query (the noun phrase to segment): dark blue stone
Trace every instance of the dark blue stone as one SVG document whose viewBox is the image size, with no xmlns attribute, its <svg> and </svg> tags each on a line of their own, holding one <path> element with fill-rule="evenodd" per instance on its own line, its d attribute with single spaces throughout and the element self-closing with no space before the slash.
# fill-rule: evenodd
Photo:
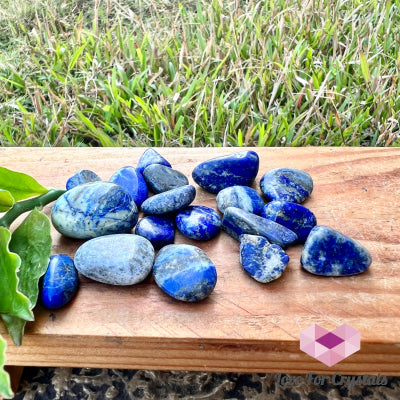
<svg viewBox="0 0 400 400">
<path fill-rule="evenodd" d="M 337 231 L 325 226 L 316 226 L 311 231 L 305 243 L 301 257 L 301 265 L 308 271 L 314 274 L 328 276 L 344 276 L 362 273 L 369 267 L 372 261 L 370 253 L 363 245 L 351 238 Z"/>
<path fill-rule="evenodd" d="M 174 223 L 171 219 L 167 217 L 157 216 L 147 216 L 138 221 L 135 230 L 135 234 L 142 236 L 146 238 L 151 242 L 155 249 L 159 249 L 167 245 L 174 243 L 175 231 Z"/>
<path fill-rule="evenodd" d="M 221 219 L 218 213 L 214 209 L 203 206 L 190 206 L 176 215 L 176 223 L 177 227 L 182 234 L 194 240 L 209 240 L 217 235 L 221 226 Z"/>
<path fill-rule="evenodd" d="M 247 186 L 233 186 L 224 189 L 219 192 L 216 198 L 217 204 L 220 211 L 224 213 L 226 208 L 231 207 L 235 207 L 240 208 L 251 213 L 260 214 L 264 206 L 264 202 L 261 196 L 253 189 Z"/>
<path fill-rule="evenodd" d="M 158 286 L 167 294 L 176 299 L 183 301 L 194 302 L 199 301 L 209 296 L 215 287 L 217 280 L 217 273 L 214 265 L 203 250 L 197 247 L 185 244 L 175 244 L 166 246 L 160 250 L 155 260 L 153 268 L 153 275 Z"/>
<path fill-rule="evenodd" d="M 144 213 L 158 215 L 167 214 L 180 211 L 187 207 L 194 199 L 196 195 L 196 189 L 191 185 L 187 185 L 164 192 L 153 196 L 144 201 L 141 208 Z"/>
<path fill-rule="evenodd" d="M 245 271 L 251 275 L 256 280 L 262 283 L 266 283 L 274 280 L 280 277 L 285 269 L 289 261 L 289 256 L 283 251 L 281 247 L 275 244 L 270 244 L 265 237 L 253 235 L 245 234 L 240 236 L 240 262 Z"/>
<path fill-rule="evenodd" d="M 314 226 L 316 226 L 317 222 L 315 215 L 307 208 L 299 204 L 285 201 L 273 201 L 264 206 L 261 216 L 266 218 L 286 227 L 297 234 L 299 243 L 304 243 L 309 233 Z"/>
<path fill-rule="evenodd" d="M 215 158 L 204 162 L 195 167 L 192 174 L 194 181 L 205 190 L 212 193 L 217 193 L 221 190 L 234 185 L 246 186 L 250 186 L 253 182 L 258 172 L 259 164 L 259 156 L 253 151 L 243 151 L 234 154 Z"/>
<path fill-rule="evenodd" d="M 146 183 L 141 173 L 131 166 L 127 166 L 120 169 L 113 174 L 109 181 L 110 182 L 119 185 L 125 189 L 132 197 L 138 207 L 140 207 L 144 200 L 146 200 L 148 196 L 148 191 Z"/>
<path fill-rule="evenodd" d="M 79 171 L 74 175 L 67 180 L 66 185 L 66 189 L 69 190 L 79 185 L 83 184 L 97 181 L 101 181 L 101 179 L 97 174 L 90 170 L 83 169 Z"/>
<path fill-rule="evenodd" d="M 146 168 L 147 167 L 152 164 L 161 164 L 171 168 L 171 164 L 163 157 L 156 151 L 153 149 L 149 148 L 143 153 L 138 162 L 136 170 L 142 174 L 143 174 L 143 172 Z"/>
<path fill-rule="evenodd" d="M 261 190 L 269 201 L 276 200 L 281 200 L 296 203 L 301 203 L 310 196 L 313 189 L 313 182 L 311 176 L 306 172 L 301 170 L 290 168 L 279 168 L 268 171 L 262 178 L 260 182 Z"/>
<path fill-rule="evenodd" d="M 176 188 L 190 184 L 188 180 L 184 174 L 178 171 L 164 165 L 158 164 L 153 164 L 146 167 L 143 173 L 144 178 L 149 187 L 152 192 L 157 194 Z"/>
<path fill-rule="evenodd" d="M 76 294 L 79 282 L 78 274 L 73 261 L 69 256 L 62 254 L 50 256 L 50 261 L 42 282 L 41 298 L 45 307 L 49 309 L 54 309 L 62 307 L 70 301 Z"/>
<path fill-rule="evenodd" d="M 222 222 L 222 228 L 230 235 L 236 239 L 239 239 L 239 236 L 243 234 L 251 234 L 266 237 L 271 242 L 284 248 L 297 241 L 297 235 L 287 228 L 274 222 L 241 209 L 234 207 L 228 207 L 224 214 Z"/>
</svg>

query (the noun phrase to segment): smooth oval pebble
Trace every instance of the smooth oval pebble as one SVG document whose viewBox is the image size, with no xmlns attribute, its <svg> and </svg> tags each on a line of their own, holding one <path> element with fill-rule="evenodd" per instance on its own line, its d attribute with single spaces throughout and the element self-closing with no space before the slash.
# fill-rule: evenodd
<svg viewBox="0 0 400 400">
<path fill-rule="evenodd" d="M 144 237 L 132 234 L 118 234 L 99 237 L 90 240 L 81 245 L 76 252 L 74 260 L 77 270 L 86 277 L 102 283 L 117 285 L 130 285 L 138 283 L 142 281 L 148 276 L 152 269 L 154 258 L 154 249 L 150 242 Z"/>
<path fill-rule="evenodd" d="M 217 235 L 221 226 L 221 219 L 218 213 L 214 209 L 203 206 L 190 206 L 177 214 L 175 219 L 177 227 L 182 234 L 194 240 L 209 240 Z"/>
<path fill-rule="evenodd" d="M 144 178 L 149 187 L 152 192 L 156 194 L 160 193 L 189 184 L 187 177 L 182 173 L 178 171 L 164 165 L 158 164 L 154 164 L 147 166 L 143 173 Z"/>
<path fill-rule="evenodd" d="M 200 301 L 209 296 L 214 289 L 217 281 L 217 273 L 214 265 L 204 251 L 197 247 L 185 244 L 169 245 L 160 250 L 154 262 L 153 273 L 156 284 L 166 293 L 177 300 L 192 302 Z"/>
<path fill-rule="evenodd" d="M 219 210 L 224 213 L 227 207 L 235 207 L 240 208 L 251 213 L 257 214 L 261 213 L 264 206 L 264 202 L 261 196 L 257 192 L 257 191 L 247 186 L 234 186 L 223 189 L 219 192 L 216 198 L 217 205 Z"/>
<path fill-rule="evenodd" d="M 278 223 L 288 228 L 297 234 L 299 243 L 303 243 L 314 226 L 316 226 L 317 222 L 316 218 L 312 211 L 302 205 L 295 203 L 283 201 L 272 201 L 264 206 L 261 216 Z"/>
<path fill-rule="evenodd" d="M 372 258 L 369 252 L 362 244 L 347 236 L 331 228 L 320 225 L 313 228 L 308 236 L 301 254 L 301 264 L 307 271 L 317 275 L 332 276 L 344 276 L 358 274 L 364 272 L 371 264 Z"/>
<path fill-rule="evenodd" d="M 69 190 L 79 185 L 92 182 L 101 181 L 101 178 L 94 172 L 90 170 L 82 169 L 68 179 L 66 183 L 66 189 Z"/>
<path fill-rule="evenodd" d="M 160 164 L 164 165 L 168 167 L 171 167 L 171 165 L 164 157 L 159 154 L 156 150 L 150 148 L 145 150 L 145 151 L 142 155 L 139 160 L 136 168 L 139 173 L 143 174 L 143 172 L 146 168 L 147 167 L 152 164 Z"/>
<path fill-rule="evenodd" d="M 147 239 L 151 242 L 155 249 L 159 249 L 169 244 L 173 244 L 175 235 L 175 227 L 173 222 L 170 218 L 166 217 L 158 216 L 147 216 L 139 220 L 135 228 L 135 234 L 145 237 Z"/>
<path fill-rule="evenodd" d="M 260 182 L 260 186 L 263 193 L 269 201 L 276 200 L 281 200 L 296 203 L 301 203 L 309 197 L 313 189 L 313 182 L 311 176 L 306 172 L 301 170 L 290 168 L 278 168 L 269 171 L 263 175 Z"/>
<path fill-rule="evenodd" d="M 59 308 L 70 302 L 77 292 L 79 281 L 78 274 L 73 261 L 69 256 L 62 254 L 51 255 L 48 267 L 42 282 L 41 297 L 42 302 L 46 308 L 51 309 Z"/>
<path fill-rule="evenodd" d="M 52 223 L 57 230 L 64 235 L 72 238 L 81 239 L 87 239 L 104 235 L 125 232 L 130 232 L 136 223 L 138 218 L 138 211 L 134 201 L 130 195 L 120 186 L 109 182 L 95 182 L 77 186 L 60 196 L 54 204 L 52 208 L 51 215 Z"/>
<path fill-rule="evenodd" d="M 243 151 L 237 153 L 212 159 L 204 162 L 195 167 L 192 173 L 192 177 L 197 184 L 210 193 L 217 193 L 221 190 L 234 185 L 247 186 L 251 185 L 257 175 L 259 166 L 259 156 L 253 151 Z"/>
<path fill-rule="evenodd" d="M 144 201 L 141 208 L 144 213 L 149 214 L 161 215 L 180 211 L 187 207 L 191 203 L 192 203 L 196 195 L 196 191 L 193 185 L 186 185 L 181 187 L 164 192 L 153 196 Z"/>
<path fill-rule="evenodd" d="M 110 179 L 109 182 L 117 184 L 124 188 L 132 197 L 138 207 L 140 207 L 144 200 L 146 200 L 148 196 L 148 191 L 146 183 L 141 173 L 131 166 L 127 166 L 120 169 L 113 174 Z"/>
</svg>

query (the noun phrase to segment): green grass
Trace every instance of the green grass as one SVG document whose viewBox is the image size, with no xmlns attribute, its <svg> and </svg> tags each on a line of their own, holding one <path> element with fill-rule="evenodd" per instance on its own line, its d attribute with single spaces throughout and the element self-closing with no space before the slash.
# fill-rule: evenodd
<svg viewBox="0 0 400 400">
<path fill-rule="evenodd" d="M 0 15 L 0 145 L 93 146 L 241 146 L 368 145 L 377 146 L 400 145 L 400 0 L 378 1 L 327 0 L 213 1 L 198 0 L 177 2 L 148 0 L 46 0 L 3 0 Z"/>
</svg>

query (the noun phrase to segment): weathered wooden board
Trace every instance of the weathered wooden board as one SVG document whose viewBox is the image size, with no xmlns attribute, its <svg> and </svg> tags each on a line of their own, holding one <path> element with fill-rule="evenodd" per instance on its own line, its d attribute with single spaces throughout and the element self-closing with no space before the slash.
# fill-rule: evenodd
<svg viewBox="0 0 400 400">
<path fill-rule="evenodd" d="M 205 250 L 217 267 L 218 281 L 214 292 L 209 298 L 199 304 L 186 304 L 171 299 L 160 290 L 151 278 L 138 285 L 129 287 L 113 287 L 82 278 L 79 293 L 72 303 L 62 310 L 50 312 L 38 306 L 35 313 L 36 321 L 28 324 L 22 347 L 13 346 L 1 325 L 0 330 L 8 339 L 7 363 L 11 365 L 109 367 L 124 368 L 263 372 L 276 371 L 300 373 L 310 371 L 332 373 L 339 370 L 343 373 L 400 375 L 400 149 L 352 148 L 259 148 L 260 170 L 254 186 L 257 190 L 262 174 L 272 168 L 288 166 L 307 170 L 314 179 L 315 189 L 305 205 L 314 211 L 320 224 L 330 226 L 362 242 L 372 253 L 373 263 L 367 272 L 358 276 L 342 278 L 329 278 L 313 276 L 300 268 L 301 245 L 288 249 L 291 260 L 283 277 L 267 285 L 257 283 L 246 275 L 240 267 L 237 242 L 223 232 L 211 242 L 194 243 L 178 234 L 175 241 L 195 244 Z M 67 178 L 81 168 L 93 169 L 106 181 L 116 169 L 126 165 L 135 166 L 144 148 L 114 149 L 2 148 L 0 152 L 2 166 L 31 174 L 44 185 L 63 188 Z M 361 350 L 330 369 L 299 350 L 300 332 L 314 322 L 331 330 L 345 322 L 361 332 Z M 175 168 L 190 176 L 194 167 L 200 162 L 216 156 L 236 152 L 238 148 L 162 148 L 158 151 L 167 158 Z M 65 253 L 72 256 L 81 242 L 64 238 L 53 230 L 53 253 Z M 204 191 L 195 184 L 198 191 L 194 203 L 216 207 L 215 196 Z M 44 210 L 49 214 L 50 205 Z"/>
</svg>

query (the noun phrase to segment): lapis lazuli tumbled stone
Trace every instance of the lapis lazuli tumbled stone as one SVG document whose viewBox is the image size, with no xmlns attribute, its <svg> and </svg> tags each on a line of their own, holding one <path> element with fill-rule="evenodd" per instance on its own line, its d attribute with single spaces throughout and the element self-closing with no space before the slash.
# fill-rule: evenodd
<svg viewBox="0 0 400 400">
<path fill-rule="evenodd" d="M 109 182 L 117 184 L 124 188 L 132 197 L 138 207 L 140 207 L 144 200 L 146 200 L 148 196 L 148 191 L 146 183 L 141 173 L 131 166 L 127 166 L 120 169 L 113 174 L 110 179 Z"/>
<path fill-rule="evenodd" d="M 88 278 L 104 283 L 116 285 L 130 285 L 138 283 L 142 281 L 148 276 L 152 269 L 154 258 L 154 249 L 149 240 L 141 236 L 132 234 L 118 234 L 99 237 L 90 240 L 81 245 L 76 252 L 74 260 L 77 270 L 83 275 Z"/>
<path fill-rule="evenodd" d="M 149 188 L 152 192 L 157 194 L 176 188 L 190 184 L 187 177 L 179 171 L 173 169 L 164 165 L 158 164 L 153 164 L 146 167 L 143 173 L 144 178 Z"/>
<path fill-rule="evenodd" d="M 240 236 L 240 262 L 244 270 L 252 276 L 256 280 L 262 283 L 270 282 L 280 277 L 285 269 L 289 261 L 289 257 L 278 245 L 269 243 L 265 237 L 253 235 L 245 234 Z"/>
<path fill-rule="evenodd" d="M 269 201 L 276 200 L 282 200 L 297 203 L 301 203 L 309 197 L 313 189 L 313 182 L 311 176 L 306 172 L 302 170 L 290 168 L 279 168 L 268 171 L 264 174 L 260 182 L 261 190 Z"/>
<path fill-rule="evenodd" d="M 257 191 L 247 186 L 234 186 L 223 189 L 219 192 L 216 198 L 217 205 L 219 210 L 224 213 L 227 207 L 235 207 L 240 208 L 251 213 L 260 214 L 264 206 L 264 202 L 261 196 L 257 192 Z"/>
<path fill-rule="evenodd" d="M 316 218 L 313 212 L 307 208 L 299 204 L 285 201 L 272 201 L 264 206 L 261 216 L 278 223 L 286 227 L 296 233 L 298 237 L 298 242 L 304 243 L 309 233 L 314 226 L 316 226 L 317 222 Z"/>
<path fill-rule="evenodd" d="M 318 225 L 311 230 L 305 243 L 301 256 L 301 265 L 308 271 L 314 274 L 328 276 L 344 276 L 358 274 L 364 272 L 370 265 L 372 261 L 370 253 L 362 244 L 347 236 L 331 228 L 322 225 Z"/>
<path fill-rule="evenodd" d="M 222 228 L 230 235 L 236 239 L 239 239 L 240 234 L 251 234 L 266 237 L 270 242 L 278 245 L 284 248 L 297 241 L 297 235 L 287 228 L 274 222 L 260 216 L 256 215 L 235 207 L 228 207 L 225 211 L 222 221 Z"/>
<path fill-rule="evenodd" d="M 81 239 L 86 239 L 109 234 L 125 232 L 130 232 L 136 223 L 138 218 L 138 210 L 133 199 L 121 186 L 107 182 L 95 182 L 77 186 L 60 196 L 54 204 L 52 208 L 51 215 L 52 223 L 57 230 L 64 235 L 72 238 Z"/>
<path fill-rule="evenodd" d="M 175 228 L 174 223 L 171 219 L 167 217 L 159 216 L 153 215 L 155 216 L 147 216 L 141 219 L 137 224 L 135 228 L 135 234 L 142 236 L 149 240 L 152 244 L 155 249 L 159 249 L 167 245 L 174 243 L 175 232 Z"/>
<path fill-rule="evenodd" d="M 160 250 L 155 260 L 153 270 L 153 275 L 158 286 L 166 293 L 172 297 L 181 301 L 194 302 L 202 300 L 210 295 L 216 285 L 217 279 L 217 273 L 214 265 L 204 251 L 195 246 L 184 244 L 175 244 L 167 246 Z"/>
<path fill-rule="evenodd" d="M 218 213 L 213 209 L 209 207 L 196 205 L 194 206 L 190 206 L 180 212 L 176 216 L 176 223 L 177 227 L 182 234 L 194 240 L 209 240 L 217 235 L 221 226 L 221 219 Z"/>
<path fill-rule="evenodd" d="M 144 213 L 158 215 L 167 214 L 180 211 L 187 207 L 194 199 L 196 195 L 196 189 L 191 185 L 186 185 L 181 187 L 164 192 L 150 197 L 142 203 L 142 207 L 141 208 Z"/>
<path fill-rule="evenodd" d="M 45 307 L 49 309 L 54 309 L 62 307 L 72 300 L 75 295 L 76 294 L 79 282 L 78 274 L 73 261 L 69 256 L 63 254 L 51 255 L 47 270 L 43 278 L 41 290 L 41 300 Z"/>
<path fill-rule="evenodd" d="M 258 172 L 259 164 L 259 156 L 253 151 L 242 151 L 237 153 L 212 159 L 204 162 L 195 167 L 192 173 L 192 177 L 197 184 L 210 193 L 216 193 L 225 188 L 236 185 L 246 186 L 250 186 L 253 182 Z"/>
<path fill-rule="evenodd" d="M 171 167 L 171 165 L 164 157 L 159 154 L 156 150 L 150 148 L 145 150 L 145 151 L 140 158 L 137 165 L 137 166 L 136 170 L 142 174 L 146 167 L 147 167 L 152 164 L 160 164 L 164 165 L 168 167 Z"/>
<path fill-rule="evenodd" d="M 66 189 L 69 190 L 79 185 L 92 182 L 101 181 L 101 178 L 94 172 L 90 170 L 82 169 L 75 174 L 67 180 L 66 185 Z"/>
</svg>

